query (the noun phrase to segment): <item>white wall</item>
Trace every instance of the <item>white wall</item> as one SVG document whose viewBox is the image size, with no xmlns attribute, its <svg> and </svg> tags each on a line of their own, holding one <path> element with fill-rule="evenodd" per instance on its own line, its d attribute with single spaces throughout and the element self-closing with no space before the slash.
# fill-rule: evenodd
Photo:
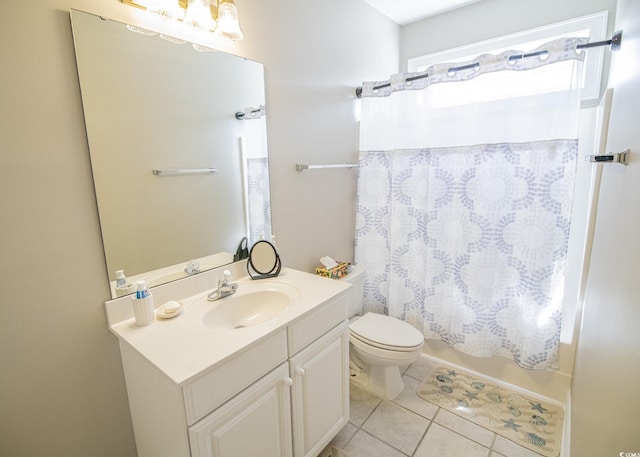
<svg viewBox="0 0 640 457">
<path fill-rule="evenodd" d="M 75 8 L 125 21 L 141 21 L 140 12 L 115 0 L 43 0 L 4 2 L 0 8 L 0 42 L 2 61 L 0 76 L 0 152 L 0 253 L 2 297 L 0 307 L 0 455 L 15 457 L 127 457 L 136 455 L 117 343 L 106 327 L 103 304 L 109 295 L 75 63 L 68 9 Z M 351 261 L 353 253 L 355 174 L 348 170 L 297 174 L 294 163 L 342 162 L 356 159 L 357 129 L 353 89 L 365 79 L 383 79 L 398 69 L 399 28 L 359 0 L 329 0 L 322 2 L 238 0 L 246 39 L 226 49 L 265 63 L 269 136 L 271 156 L 274 228 L 285 265 L 309 270 L 323 254 Z"/>
<path fill-rule="evenodd" d="M 357 112 L 359 103 L 353 92 L 364 80 L 387 77 L 398 70 L 399 27 L 359 0 L 332 0 L 319 2 L 284 0 L 268 1 L 250 0 L 251 17 L 245 19 L 246 41 L 246 56 L 264 62 L 266 70 L 270 172 L 272 195 L 273 229 L 284 264 L 310 272 L 322 256 L 329 255 L 339 260 L 352 261 L 354 244 L 356 171 L 350 169 L 295 171 L 295 163 L 340 163 L 357 160 L 358 137 Z"/>
<path fill-rule="evenodd" d="M 637 387 L 640 376 L 640 239 L 637 234 L 640 223 L 640 205 L 637 198 L 640 193 L 640 133 L 638 129 L 638 108 L 640 104 L 640 3 L 636 0 L 619 0 L 615 27 L 624 31 L 621 51 L 614 54 L 610 83 L 614 90 L 607 149 L 614 152 L 630 148 L 632 152 L 631 162 L 627 167 L 612 164 L 604 166 L 599 200 L 590 270 L 585 292 L 583 318 L 576 360 L 572 390 L 571 441 L 571 456 L 617 456 L 629 453 L 640 453 L 640 392 Z"/>
</svg>

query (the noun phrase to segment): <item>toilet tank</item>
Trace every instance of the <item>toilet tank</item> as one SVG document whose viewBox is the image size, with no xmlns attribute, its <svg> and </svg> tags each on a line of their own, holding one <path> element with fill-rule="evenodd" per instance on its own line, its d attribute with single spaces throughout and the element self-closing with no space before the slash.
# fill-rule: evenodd
<svg viewBox="0 0 640 457">
<path fill-rule="evenodd" d="M 347 292 L 348 296 L 348 317 L 350 318 L 361 313 L 364 299 L 364 288 L 365 270 L 354 265 L 351 265 L 349 274 L 342 278 L 341 281 L 351 282 L 352 286 Z"/>
</svg>

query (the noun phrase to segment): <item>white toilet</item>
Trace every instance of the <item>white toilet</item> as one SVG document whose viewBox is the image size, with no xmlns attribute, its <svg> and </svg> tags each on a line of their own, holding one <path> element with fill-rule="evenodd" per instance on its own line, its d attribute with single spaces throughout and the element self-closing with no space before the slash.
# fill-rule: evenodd
<svg viewBox="0 0 640 457">
<path fill-rule="evenodd" d="M 352 381 L 369 392 L 386 400 L 394 398 L 403 390 L 404 384 L 401 378 L 400 367 L 409 365 L 420 357 L 424 344 L 424 337 L 417 329 L 405 322 L 389 316 L 372 313 L 367 313 L 360 317 L 364 298 L 364 287 L 365 271 L 352 265 L 352 270 L 343 280 L 353 284 L 349 292 L 350 342 L 350 360 Z"/>
</svg>

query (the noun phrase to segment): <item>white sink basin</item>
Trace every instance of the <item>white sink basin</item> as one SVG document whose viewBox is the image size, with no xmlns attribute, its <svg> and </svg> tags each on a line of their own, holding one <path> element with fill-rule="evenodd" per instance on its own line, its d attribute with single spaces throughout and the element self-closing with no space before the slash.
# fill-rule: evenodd
<svg viewBox="0 0 640 457">
<path fill-rule="evenodd" d="M 214 307 L 204 314 L 201 322 L 210 329 L 239 329 L 259 325 L 274 319 L 281 313 L 295 303 L 299 296 L 299 292 L 295 287 L 277 283 L 246 283 L 240 285 L 238 290 L 235 294 L 213 302 L 208 302 Z"/>
</svg>

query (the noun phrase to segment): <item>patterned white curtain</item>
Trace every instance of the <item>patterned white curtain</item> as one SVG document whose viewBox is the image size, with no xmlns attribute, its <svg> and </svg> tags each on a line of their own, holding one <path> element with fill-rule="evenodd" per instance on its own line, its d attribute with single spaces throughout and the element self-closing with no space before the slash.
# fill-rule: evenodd
<svg viewBox="0 0 640 457">
<path fill-rule="evenodd" d="M 249 232 L 248 241 L 250 246 L 263 239 L 271 241 L 272 230 L 271 225 L 271 209 L 268 166 L 268 158 L 264 157 L 262 158 L 247 158 L 247 165 L 248 208 L 249 220 Z"/>
<path fill-rule="evenodd" d="M 241 123 L 242 135 L 240 139 L 243 161 L 243 174 L 247 223 L 247 235 L 249 248 L 258 241 L 263 240 L 272 241 L 271 199 L 270 194 L 270 184 L 268 166 L 267 137 L 266 115 L 250 118 Z M 250 112 L 253 108 L 247 108 Z"/>
<path fill-rule="evenodd" d="M 382 82 L 363 83 L 355 261 L 366 270 L 365 309 L 404 319 L 422 331 L 426 338 L 440 339 L 455 348 L 475 356 L 508 356 L 524 368 L 541 369 L 556 367 L 561 325 L 561 309 L 576 158 L 580 71 L 583 54 L 575 50 L 581 39 L 564 39 L 552 41 L 531 52 L 535 56 L 514 60 L 508 57 L 522 51 L 480 56 L 472 62 L 434 65 L 426 70 L 427 78 L 411 79 L 423 73 L 392 76 L 389 87 L 377 88 Z M 451 67 L 467 67 L 453 72 Z"/>
</svg>

